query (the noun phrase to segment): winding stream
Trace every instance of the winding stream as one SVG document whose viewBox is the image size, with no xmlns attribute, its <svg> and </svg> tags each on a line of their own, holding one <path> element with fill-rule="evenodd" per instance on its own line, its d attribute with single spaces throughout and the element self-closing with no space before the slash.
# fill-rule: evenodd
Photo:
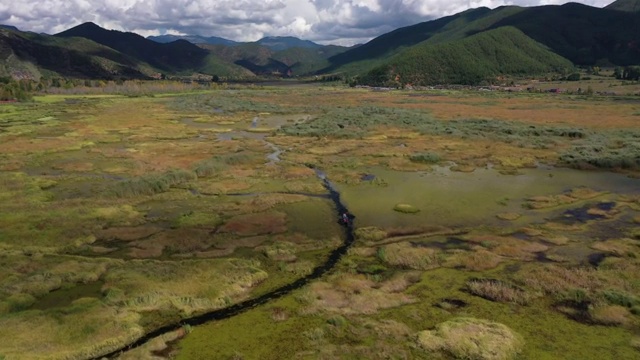
<svg viewBox="0 0 640 360">
<path fill-rule="evenodd" d="M 200 325 L 213 320 L 220 320 L 232 317 L 245 311 L 279 298 L 297 289 L 322 276 L 335 267 L 335 266 L 353 243 L 355 238 L 352 225 L 343 227 L 344 235 L 344 241 L 342 245 L 332 251 L 325 262 L 315 268 L 311 273 L 288 284 L 255 298 L 249 299 L 228 307 L 212 311 L 189 318 L 184 319 L 177 323 L 167 325 L 159 328 L 146 334 L 134 342 L 124 346 L 107 354 L 92 358 L 92 360 L 97 360 L 105 358 L 113 358 L 125 351 L 138 347 L 163 334 L 176 330 L 185 325 L 189 325 L 193 326 Z M 322 180 L 323 185 L 329 192 L 328 196 L 334 204 L 338 215 L 348 211 L 345 205 L 341 202 L 340 194 L 322 171 L 317 169 L 314 169 L 318 178 Z"/>
</svg>

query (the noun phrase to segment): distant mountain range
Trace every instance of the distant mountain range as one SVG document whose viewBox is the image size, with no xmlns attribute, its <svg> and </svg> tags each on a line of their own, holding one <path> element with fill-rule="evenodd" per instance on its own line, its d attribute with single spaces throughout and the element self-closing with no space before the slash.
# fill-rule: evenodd
<svg viewBox="0 0 640 360">
<path fill-rule="evenodd" d="M 52 36 L 21 31 L 11 26 L 0 26 L 0 76 L 11 76 L 15 78 L 63 77 L 118 79 L 203 74 L 231 80 L 312 75 L 338 75 L 363 84 L 403 85 L 408 84 L 425 85 L 447 83 L 476 83 L 494 80 L 506 76 L 526 76 L 573 71 L 574 66 L 640 65 L 640 0 L 619 0 L 602 9 L 574 3 L 531 7 L 505 6 L 492 9 L 483 7 L 398 29 L 382 35 L 358 47 L 325 46 L 293 37 L 267 37 L 255 42 L 241 43 L 218 37 L 204 37 L 196 35 L 143 37 L 137 34 L 104 29 L 93 23 L 85 23 Z"/>
<path fill-rule="evenodd" d="M 275 51 L 285 50 L 291 48 L 297 47 L 302 48 L 320 48 L 324 46 L 310 41 L 288 36 L 284 37 L 273 36 L 263 38 L 255 42 L 237 42 L 219 37 L 205 37 L 197 35 L 164 35 L 160 36 L 149 36 L 146 38 L 161 43 L 167 43 L 179 40 L 185 40 L 195 44 L 220 45 L 225 45 L 230 46 L 244 44 L 255 44 L 263 46 Z"/>
<path fill-rule="evenodd" d="M 185 40 L 195 44 L 225 45 L 236 45 L 237 42 L 219 37 L 212 36 L 210 37 L 205 37 L 197 35 L 161 35 L 159 36 L 149 36 L 146 38 L 156 42 L 163 43 L 169 43 L 178 40 Z"/>
</svg>

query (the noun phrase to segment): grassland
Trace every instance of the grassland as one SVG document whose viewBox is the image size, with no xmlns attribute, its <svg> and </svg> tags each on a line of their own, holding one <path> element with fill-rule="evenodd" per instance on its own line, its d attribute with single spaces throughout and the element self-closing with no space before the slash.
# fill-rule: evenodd
<svg viewBox="0 0 640 360">
<path fill-rule="evenodd" d="M 375 92 L 363 89 L 310 87 L 220 88 L 205 92 L 146 97 L 56 95 L 40 97 L 33 103 L 0 105 L 0 337 L 0 355 L 7 359 L 50 358 L 84 359 L 111 351 L 160 326 L 260 295 L 310 273 L 342 240 L 334 208 L 312 168 L 324 169 L 355 216 L 356 243 L 330 274 L 279 299 L 233 317 L 163 336 L 122 358 L 176 357 L 181 359 L 388 358 L 560 359 L 632 359 L 638 357 L 640 300 L 638 213 L 640 209 L 640 132 L 636 128 L 640 106 L 633 98 L 556 94 L 432 91 Z"/>
</svg>

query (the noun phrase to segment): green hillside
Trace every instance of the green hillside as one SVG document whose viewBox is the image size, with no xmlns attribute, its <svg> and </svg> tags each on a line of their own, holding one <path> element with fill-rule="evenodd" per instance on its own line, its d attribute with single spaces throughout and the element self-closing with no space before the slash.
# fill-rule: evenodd
<svg viewBox="0 0 640 360">
<path fill-rule="evenodd" d="M 403 50 L 419 44 L 441 44 L 466 38 L 485 31 L 507 26 L 518 28 L 524 34 L 577 65 L 627 65 L 640 64 L 640 12 L 619 11 L 608 8 L 602 9 L 574 3 L 569 3 L 561 6 L 553 5 L 530 7 L 504 6 L 491 10 L 487 8 L 472 9 L 458 14 L 398 29 L 374 39 L 359 47 L 330 58 L 331 65 L 325 68 L 325 72 L 340 72 L 346 74 L 362 73 L 379 66 Z M 628 9 L 640 0 L 621 0 L 611 5 Z"/>
<path fill-rule="evenodd" d="M 360 67 L 371 67 L 375 65 L 382 59 L 390 57 L 403 49 L 407 48 L 426 40 L 440 31 L 448 24 L 455 21 L 470 22 L 485 15 L 492 10 L 488 8 L 478 8 L 465 11 L 461 13 L 414 25 L 397 29 L 376 38 L 363 45 L 329 58 L 331 65 L 323 70 L 323 72 L 343 71 L 348 72 L 352 72 Z M 354 67 L 354 63 L 359 64 Z"/>
<path fill-rule="evenodd" d="M 276 52 L 273 56 L 274 59 L 290 67 L 294 75 L 308 75 L 313 74 L 330 65 L 328 58 L 337 54 L 344 52 L 347 48 L 339 46 L 328 45 L 317 48 L 307 48 L 295 47 Z"/>
<path fill-rule="evenodd" d="M 579 65 L 629 65 L 640 64 L 640 12 L 633 13 L 592 7 L 575 3 L 569 3 L 561 6 L 543 6 L 530 8 L 496 22 L 491 28 L 498 28 L 502 26 L 512 26 L 517 28 L 533 39 L 547 46 L 553 51 Z"/>
<path fill-rule="evenodd" d="M 529 38 L 519 30 L 512 27 L 504 27 L 477 34 L 460 40 L 437 44 L 424 43 L 402 52 L 383 65 L 374 69 L 362 77 L 358 83 L 369 85 L 382 86 L 403 84 L 422 85 L 449 84 L 477 84 L 483 81 L 493 80 L 502 75 L 510 75 L 521 76 L 566 71 L 573 67 L 571 62 L 551 52 L 542 45 Z"/>
</svg>

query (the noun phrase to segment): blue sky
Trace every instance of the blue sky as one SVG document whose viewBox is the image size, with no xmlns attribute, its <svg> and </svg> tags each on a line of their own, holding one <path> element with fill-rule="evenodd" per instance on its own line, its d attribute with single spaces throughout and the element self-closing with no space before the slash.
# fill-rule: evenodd
<svg viewBox="0 0 640 360">
<path fill-rule="evenodd" d="M 293 36 L 326 44 L 351 45 L 368 41 L 372 38 L 397 28 L 483 6 L 493 8 L 504 5 L 514 5 L 527 6 L 566 3 L 558 0 L 334 0 L 28 0 L 10 1 L 0 2 L 0 24 L 13 25 L 23 30 L 53 34 L 85 22 L 91 21 L 105 28 L 135 32 L 144 36 L 166 33 L 218 36 L 238 41 L 254 41 L 266 36 Z M 584 0 L 579 2 L 591 6 L 602 7 L 614 0 Z"/>
</svg>

